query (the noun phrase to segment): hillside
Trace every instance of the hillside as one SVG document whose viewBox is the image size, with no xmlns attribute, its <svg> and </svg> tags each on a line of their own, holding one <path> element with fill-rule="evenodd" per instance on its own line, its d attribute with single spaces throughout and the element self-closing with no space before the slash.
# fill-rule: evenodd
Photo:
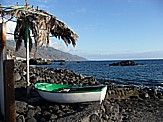
<svg viewBox="0 0 163 122">
<path fill-rule="evenodd" d="M 37 58 L 42 58 L 56 60 L 60 60 L 75 61 L 84 61 L 88 59 L 75 55 L 73 55 L 69 53 L 63 52 L 59 50 L 55 49 L 52 47 L 47 47 L 49 48 L 43 47 L 39 47 L 38 49 Z M 26 56 L 26 51 L 23 45 L 22 47 L 21 47 L 19 51 L 15 52 L 15 42 L 10 40 L 8 40 L 6 46 L 7 44 L 7 49 L 12 50 L 14 55 L 17 57 L 20 57 L 25 58 Z M 33 58 L 34 50 L 34 48 L 33 48 L 30 54 L 30 58 Z"/>
</svg>

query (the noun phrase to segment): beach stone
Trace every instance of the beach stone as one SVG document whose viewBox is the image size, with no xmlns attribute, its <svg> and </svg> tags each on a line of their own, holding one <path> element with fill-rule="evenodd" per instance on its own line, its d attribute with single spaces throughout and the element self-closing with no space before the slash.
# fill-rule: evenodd
<svg viewBox="0 0 163 122">
<path fill-rule="evenodd" d="M 65 105 L 60 105 L 60 108 L 63 109 L 67 106 Z"/>
<path fill-rule="evenodd" d="M 81 79 L 85 79 L 83 78 L 87 77 L 81 74 L 79 74 L 79 78 Z"/>
<path fill-rule="evenodd" d="M 23 75 L 24 77 L 27 73 L 24 69 L 23 71 Z"/>
<path fill-rule="evenodd" d="M 55 114 L 51 114 L 51 115 L 50 119 L 53 120 L 57 119 L 59 117 Z"/>
<path fill-rule="evenodd" d="M 57 114 L 60 118 L 61 117 L 65 114 L 64 112 L 60 110 L 61 111 L 57 112 Z"/>
<path fill-rule="evenodd" d="M 41 110 L 40 106 L 37 106 L 35 111 L 37 112 L 35 113 L 41 112 Z"/>
<path fill-rule="evenodd" d="M 32 105 L 28 105 L 30 104 L 27 105 L 29 109 L 34 109 L 32 110 L 36 109 L 36 107 Z"/>
<path fill-rule="evenodd" d="M 120 121 L 122 117 L 119 112 L 119 105 L 117 104 L 115 104 L 112 109 L 112 115 L 111 113 L 112 117 L 111 118 L 115 121 Z"/>
<path fill-rule="evenodd" d="M 47 111 L 45 111 L 43 112 L 43 116 L 44 116 L 46 120 L 50 119 L 51 115 L 51 113 Z"/>
<path fill-rule="evenodd" d="M 35 115 L 35 110 L 30 109 L 27 113 L 27 117 L 30 118 L 34 117 Z"/>
<path fill-rule="evenodd" d="M 16 122 L 25 122 L 25 117 L 22 115 L 20 115 L 16 117 Z"/>
<path fill-rule="evenodd" d="M 19 101 L 15 101 L 16 105 L 16 111 L 19 113 L 25 113 L 27 110 L 27 103 L 25 102 Z"/>
<path fill-rule="evenodd" d="M 15 82 L 15 87 L 17 88 L 21 88 L 22 86 L 26 86 L 27 82 L 25 80 L 24 81 L 22 76 L 21 80 L 20 80 L 17 82 Z M 23 92 L 24 94 L 24 91 Z"/>
<path fill-rule="evenodd" d="M 104 103 L 105 113 L 110 116 L 112 112 L 113 106 L 112 105 L 108 103 Z"/>
<path fill-rule="evenodd" d="M 117 113 L 119 113 L 119 105 L 117 104 L 116 103 L 113 107 L 112 112 Z"/>
<path fill-rule="evenodd" d="M 29 122 L 37 122 L 37 120 L 33 117 L 31 118 L 30 118 L 26 121 Z"/>
<path fill-rule="evenodd" d="M 55 82 L 53 81 L 55 80 L 51 79 L 48 81 L 53 84 Z"/>
<path fill-rule="evenodd" d="M 144 99 L 145 97 L 145 93 L 144 92 L 140 92 L 139 95 L 140 98 Z"/>
<path fill-rule="evenodd" d="M 102 112 L 102 117 L 104 120 L 108 120 L 109 118 L 109 116 L 104 112 Z"/>
<path fill-rule="evenodd" d="M 90 121 L 91 122 L 99 122 L 100 120 L 99 116 L 97 114 L 93 114 L 89 117 Z"/>
<path fill-rule="evenodd" d="M 54 111 L 58 111 L 59 110 L 59 106 L 58 105 L 54 105 L 53 108 Z"/>
<path fill-rule="evenodd" d="M 149 98 L 149 94 L 147 93 L 145 93 L 145 98 Z"/>
<path fill-rule="evenodd" d="M 21 75 L 17 72 L 15 73 L 14 74 L 14 81 L 18 81 L 21 80 Z"/>
<path fill-rule="evenodd" d="M 33 74 L 34 75 L 30 76 L 30 81 L 31 83 L 35 83 L 37 78 L 37 76 Z"/>
<path fill-rule="evenodd" d="M 46 121 L 44 117 L 43 118 L 43 114 L 42 116 L 40 113 L 35 115 L 37 116 L 35 117 L 38 122 L 45 122 Z"/>
</svg>

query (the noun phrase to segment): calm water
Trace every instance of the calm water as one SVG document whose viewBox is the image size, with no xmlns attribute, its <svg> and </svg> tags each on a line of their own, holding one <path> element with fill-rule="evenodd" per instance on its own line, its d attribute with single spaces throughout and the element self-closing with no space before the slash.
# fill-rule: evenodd
<svg viewBox="0 0 163 122">
<path fill-rule="evenodd" d="M 50 65 L 46 67 L 57 68 L 61 68 L 76 71 L 74 72 L 79 73 L 88 76 L 92 76 L 102 81 L 105 80 L 110 81 L 108 80 L 112 80 L 116 82 L 116 83 L 120 83 L 126 85 L 131 85 L 150 86 L 155 86 L 161 88 L 159 87 L 163 86 L 163 59 L 159 60 L 135 60 L 136 63 L 140 63 L 145 65 L 137 66 L 109 66 L 109 64 L 114 63 L 119 61 L 88 61 L 74 62 L 76 61 L 65 62 L 65 64 L 61 66 L 60 64 L 59 66 L 59 62 L 55 62 L 51 65 Z"/>
</svg>

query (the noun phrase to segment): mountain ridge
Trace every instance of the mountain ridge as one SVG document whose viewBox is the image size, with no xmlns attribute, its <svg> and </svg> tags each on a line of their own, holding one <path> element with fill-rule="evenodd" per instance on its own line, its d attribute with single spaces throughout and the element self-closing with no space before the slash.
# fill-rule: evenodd
<svg viewBox="0 0 163 122">
<path fill-rule="evenodd" d="M 41 58 L 55 60 L 59 60 L 74 61 L 85 61 L 88 59 L 75 55 L 73 55 L 69 53 L 58 50 L 52 47 L 48 47 L 48 48 L 44 46 L 42 47 L 39 46 L 38 49 L 36 58 Z M 25 58 L 26 56 L 26 50 L 23 44 L 22 45 L 20 49 L 18 50 L 20 51 L 15 51 L 15 47 L 16 45 L 15 41 L 11 40 L 7 40 L 7 44 L 6 42 L 7 49 L 11 50 L 16 57 L 18 57 Z M 34 43 L 33 46 L 31 53 L 30 51 L 30 58 L 33 58 L 34 56 Z"/>
</svg>

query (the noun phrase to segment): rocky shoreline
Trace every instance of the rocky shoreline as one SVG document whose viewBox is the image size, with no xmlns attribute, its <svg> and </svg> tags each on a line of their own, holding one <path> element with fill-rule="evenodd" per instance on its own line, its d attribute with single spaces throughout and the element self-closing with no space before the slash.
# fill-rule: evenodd
<svg viewBox="0 0 163 122">
<path fill-rule="evenodd" d="M 97 85 L 101 83 L 94 78 L 85 76 L 80 74 L 77 74 L 71 71 L 64 69 L 52 69 L 36 67 L 30 67 L 30 81 L 32 84 L 32 88 L 29 96 L 26 95 L 26 67 L 24 63 L 17 62 L 14 69 L 15 77 L 15 94 L 16 116 L 16 121 L 19 122 L 129 122 L 127 121 L 134 122 L 163 122 L 163 92 L 154 90 L 147 88 L 141 89 L 134 86 L 120 86 L 114 83 L 110 82 L 103 82 L 103 84 L 108 85 L 108 88 L 106 97 L 102 104 L 100 104 L 97 102 L 82 103 L 70 104 L 62 104 L 49 102 L 41 98 L 35 89 L 33 89 L 33 85 L 37 82 L 48 82 L 52 83 L 75 84 L 79 84 L 81 83 L 87 85 Z"/>
</svg>

